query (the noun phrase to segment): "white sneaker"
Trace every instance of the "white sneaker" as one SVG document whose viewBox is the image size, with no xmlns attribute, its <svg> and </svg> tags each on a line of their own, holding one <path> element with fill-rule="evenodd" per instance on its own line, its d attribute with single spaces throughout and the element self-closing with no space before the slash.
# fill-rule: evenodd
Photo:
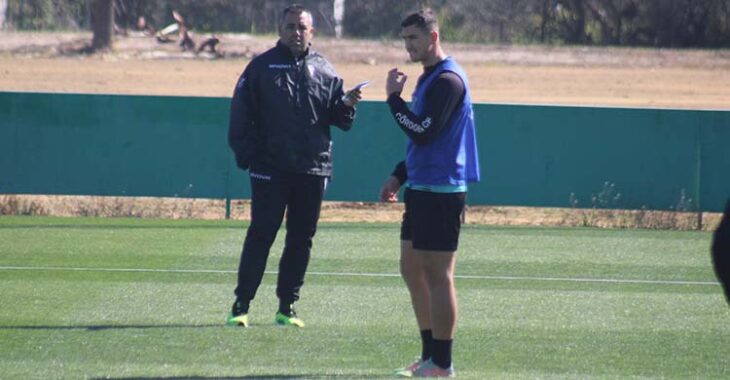
<svg viewBox="0 0 730 380">
<path fill-rule="evenodd" d="M 454 371 L 453 364 L 449 366 L 449 368 L 444 369 L 433 363 L 431 359 L 424 362 L 414 370 L 412 372 L 412 377 L 420 377 L 424 378 L 439 377 L 443 377 L 452 378 L 456 376 Z"/>
<path fill-rule="evenodd" d="M 398 376 L 403 377 L 412 377 L 413 372 L 420 366 L 425 362 L 420 357 L 407 366 L 403 368 L 395 370 L 395 374 Z"/>
</svg>

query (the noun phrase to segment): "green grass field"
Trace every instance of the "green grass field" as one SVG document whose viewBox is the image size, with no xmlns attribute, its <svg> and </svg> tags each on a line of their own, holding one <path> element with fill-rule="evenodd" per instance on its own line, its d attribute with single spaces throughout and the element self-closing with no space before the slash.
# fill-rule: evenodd
<svg viewBox="0 0 730 380">
<path fill-rule="evenodd" d="M 273 289 L 284 230 L 272 250 L 267 274 L 251 309 L 252 329 L 224 328 L 223 321 L 230 306 L 244 229 L 243 222 L 72 218 L 0 217 L 0 379 L 110 378 L 199 379 L 392 378 L 392 370 L 412 360 L 421 349 L 406 290 L 398 276 L 398 226 L 393 224 L 322 224 L 315 239 L 313 255 L 298 311 L 308 325 L 300 330 L 275 327 L 272 322 L 277 303 Z M 710 233 L 697 232 L 464 226 L 457 268 L 457 287 L 461 311 L 454 352 L 458 377 L 469 379 L 730 379 L 730 312 L 710 267 Z"/>
</svg>

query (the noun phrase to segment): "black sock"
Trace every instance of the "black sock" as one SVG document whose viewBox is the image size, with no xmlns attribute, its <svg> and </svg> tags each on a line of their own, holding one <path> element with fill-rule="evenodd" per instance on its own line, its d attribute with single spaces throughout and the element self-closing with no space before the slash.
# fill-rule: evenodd
<svg viewBox="0 0 730 380">
<path fill-rule="evenodd" d="M 422 341 L 422 349 L 421 360 L 425 361 L 431 358 L 432 354 L 433 340 L 432 334 L 432 330 L 428 329 L 429 330 L 421 330 L 420 333 Z"/>
<path fill-rule="evenodd" d="M 292 311 L 292 306 L 293 302 L 291 301 L 280 300 L 279 305 L 279 312 L 289 317 Z"/>
<path fill-rule="evenodd" d="M 452 362 L 452 353 L 451 355 L 453 339 L 445 340 L 433 339 L 433 343 L 432 362 L 442 368 L 446 369 L 450 367 Z"/>
</svg>

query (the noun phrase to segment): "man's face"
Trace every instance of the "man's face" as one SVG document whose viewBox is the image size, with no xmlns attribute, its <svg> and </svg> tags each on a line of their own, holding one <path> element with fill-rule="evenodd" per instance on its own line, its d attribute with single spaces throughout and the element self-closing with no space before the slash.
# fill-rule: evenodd
<svg viewBox="0 0 730 380">
<path fill-rule="evenodd" d="M 431 55 L 434 49 L 434 46 L 431 33 L 427 32 L 415 25 L 411 25 L 401 29 L 401 35 L 405 43 L 405 47 L 409 55 L 410 59 L 414 62 L 423 62 Z"/>
<path fill-rule="evenodd" d="M 314 29 L 312 23 L 312 18 L 309 13 L 303 12 L 298 14 L 289 12 L 285 16 L 284 20 L 279 29 L 279 34 L 281 42 L 290 49 L 295 56 L 299 56 L 306 51 L 314 35 Z"/>
</svg>

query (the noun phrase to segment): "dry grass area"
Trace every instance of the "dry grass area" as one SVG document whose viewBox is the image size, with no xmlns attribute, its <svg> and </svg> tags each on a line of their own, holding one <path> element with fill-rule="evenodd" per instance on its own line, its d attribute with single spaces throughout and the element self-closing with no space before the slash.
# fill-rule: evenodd
<svg viewBox="0 0 730 380">
<path fill-rule="evenodd" d="M 469 75 L 474 99 L 479 102 L 730 110 L 730 50 L 669 50 L 618 48 L 476 45 L 445 43 L 445 50 L 463 64 Z M 130 94 L 229 97 L 239 75 L 249 60 L 275 43 L 275 36 L 219 35 L 221 56 L 183 52 L 174 44 L 159 44 L 151 37 L 118 37 L 114 52 L 92 55 L 77 53 L 92 39 L 89 33 L 38 33 L 0 32 L 0 91 Z M 718 214 L 681 213 L 505 207 L 469 207 L 466 223 L 658 228 L 713 229 L 719 218 Z M 32 210 L 39 214 L 192 218 L 213 219 L 225 217 L 224 204 L 222 200 L 183 200 L 172 198 L 73 197 L 14 196 L 0 198 L 0 206 L 22 213 Z M 315 48 L 331 60 L 348 85 L 367 79 L 373 81 L 363 94 L 366 100 L 384 100 L 385 73 L 396 65 L 410 76 L 405 92 L 410 92 L 421 68 L 407 61 L 401 42 L 393 40 L 370 41 L 315 39 Z M 399 221 L 402 204 L 324 203 L 322 221 Z M 232 218 L 247 219 L 248 203 L 239 201 L 233 203 Z"/>
<path fill-rule="evenodd" d="M 465 216 L 465 224 L 586 227 L 697 230 L 712 231 L 716 229 L 722 215 L 718 213 L 703 213 L 632 210 L 510 207 L 482 206 L 468 206 Z M 0 215 L 33 215 L 154 218 L 218 220 L 225 218 L 225 201 L 218 199 L 183 199 L 179 198 L 72 196 L 22 195 L 0 196 Z M 395 223 L 402 219 L 403 203 L 337 202 L 324 202 L 320 221 L 327 222 Z M 230 218 L 236 220 L 249 220 L 250 200 L 234 200 L 231 205 Z"/>
</svg>

